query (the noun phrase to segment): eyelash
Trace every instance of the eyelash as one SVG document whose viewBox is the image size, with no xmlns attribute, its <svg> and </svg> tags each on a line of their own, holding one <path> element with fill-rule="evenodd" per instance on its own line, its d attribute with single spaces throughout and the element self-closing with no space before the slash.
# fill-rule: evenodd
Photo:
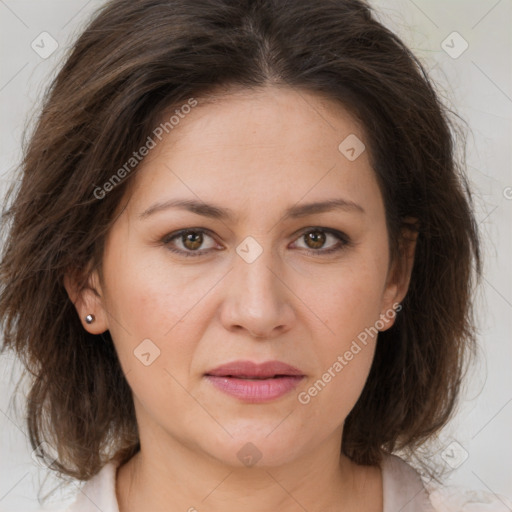
<svg viewBox="0 0 512 512">
<path fill-rule="evenodd" d="M 314 232 L 319 232 L 333 235 L 340 243 L 329 249 L 325 250 L 321 250 L 303 249 L 309 255 L 318 256 L 329 255 L 338 252 L 351 245 L 349 237 L 340 231 L 328 228 L 314 227 L 310 227 L 305 230 L 296 238 L 299 239 L 309 233 Z M 187 233 L 203 233 L 213 238 L 209 230 L 200 228 L 188 228 L 175 232 L 171 233 L 165 236 L 161 241 L 170 251 L 186 257 L 198 257 L 208 253 L 211 250 L 201 251 L 195 251 L 176 249 L 169 246 L 172 241 Z"/>
</svg>

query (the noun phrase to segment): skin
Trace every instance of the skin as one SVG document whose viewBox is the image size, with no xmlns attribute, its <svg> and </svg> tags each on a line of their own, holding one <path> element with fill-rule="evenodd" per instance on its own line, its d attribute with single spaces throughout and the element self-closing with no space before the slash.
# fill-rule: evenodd
<svg viewBox="0 0 512 512">
<path fill-rule="evenodd" d="M 382 482 L 380 468 L 358 466 L 340 453 L 344 421 L 359 397 L 370 369 L 377 337 L 369 338 L 366 346 L 307 404 L 299 403 L 298 394 L 309 389 L 349 348 L 359 333 L 383 319 L 382 331 L 392 326 L 394 319 L 383 316 L 406 296 L 415 246 L 410 241 L 402 259 L 390 262 L 384 205 L 367 150 L 351 162 L 337 148 L 350 133 L 364 141 L 363 129 L 343 107 L 314 93 L 274 87 L 253 91 L 233 91 L 195 108 L 145 157 L 131 183 L 124 207 L 107 237 L 103 261 L 104 281 L 93 271 L 89 288 L 79 293 L 70 278 L 65 285 L 86 330 L 96 334 L 110 330 L 123 369 L 133 393 L 142 451 L 118 470 L 116 489 L 120 512 L 208 510 L 214 512 L 278 510 L 283 511 L 382 511 Z M 294 391 L 265 404 L 247 404 L 218 391 L 203 376 L 218 365 L 240 359 L 258 361 L 279 360 L 300 368 L 306 377 Z M 176 209 L 165 209 L 141 219 L 140 214 L 156 203 L 173 198 L 188 198 L 232 209 L 236 219 L 223 221 Z M 283 220 L 286 207 L 341 197 L 365 209 L 336 210 Z M 170 252 L 169 247 L 193 252 L 194 244 L 179 237 L 166 244 L 161 241 L 166 235 L 187 228 L 210 230 L 203 235 L 202 256 L 188 257 Z M 326 232 L 324 243 L 306 240 L 313 227 L 337 229 L 352 241 L 330 256 L 320 252 L 340 244 L 336 237 Z M 146 367 L 133 353 L 144 339 L 151 339 L 161 355 Z M 250 235 L 262 249 L 260 257 L 248 264 L 235 250 Z M 236 453 L 249 442 L 256 446 L 262 458 L 252 467 L 245 466 Z M 90 325 L 83 320 L 91 312 L 97 319 Z"/>
</svg>

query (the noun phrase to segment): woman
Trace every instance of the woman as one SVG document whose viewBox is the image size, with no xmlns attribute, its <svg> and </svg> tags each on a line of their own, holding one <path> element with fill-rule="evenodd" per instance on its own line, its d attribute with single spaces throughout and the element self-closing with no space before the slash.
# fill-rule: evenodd
<svg viewBox="0 0 512 512">
<path fill-rule="evenodd" d="M 470 313 L 473 285 L 481 270 L 479 240 L 466 181 L 455 160 L 447 115 L 422 67 L 402 42 L 374 19 L 368 6 L 360 1 L 115 0 L 107 3 L 80 37 L 51 88 L 24 158 L 22 181 L 3 217 L 11 223 L 2 259 L 0 309 L 6 347 L 13 348 L 33 374 L 27 412 L 31 443 L 52 470 L 87 482 L 70 510 L 134 511 L 145 510 L 347 511 L 444 510 L 443 492 L 393 453 L 413 450 L 434 437 L 450 417 L 456 403 L 461 377 L 476 339 Z"/>
</svg>

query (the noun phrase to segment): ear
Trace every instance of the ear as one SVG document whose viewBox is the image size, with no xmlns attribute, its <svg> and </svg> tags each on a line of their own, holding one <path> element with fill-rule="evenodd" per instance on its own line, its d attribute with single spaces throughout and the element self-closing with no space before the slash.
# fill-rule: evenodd
<svg viewBox="0 0 512 512">
<path fill-rule="evenodd" d="M 104 305 L 104 299 L 97 270 L 90 271 L 85 287 L 81 282 L 79 273 L 71 269 L 64 274 L 64 286 L 70 299 L 73 303 L 84 328 L 92 334 L 100 334 L 108 330 L 108 322 L 106 312 Z M 94 315 L 95 319 L 91 324 L 86 323 L 85 319 L 88 314 Z"/>
<path fill-rule="evenodd" d="M 382 300 L 382 308 L 380 316 L 380 322 L 385 325 L 378 331 L 384 331 L 390 328 L 394 324 L 397 310 L 399 311 L 399 305 L 406 295 L 408 290 L 413 267 L 418 232 L 417 219 L 407 218 L 401 230 L 398 251 L 388 271 L 387 280 Z"/>
</svg>

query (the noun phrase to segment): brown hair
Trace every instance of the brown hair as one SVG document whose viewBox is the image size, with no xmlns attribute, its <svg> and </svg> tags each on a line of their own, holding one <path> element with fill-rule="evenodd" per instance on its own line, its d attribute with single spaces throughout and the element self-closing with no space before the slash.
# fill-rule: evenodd
<svg viewBox="0 0 512 512">
<path fill-rule="evenodd" d="M 112 459 L 125 463 L 140 447 L 131 391 L 123 373 L 109 332 L 96 336 L 85 331 L 62 282 L 66 271 L 73 269 L 85 287 L 91 269 L 101 269 L 103 244 L 131 176 L 124 179 L 100 200 L 93 191 L 108 180 L 147 139 L 163 112 L 222 87 L 232 86 L 250 89 L 271 85 L 315 92 L 344 105 L 365 127 L 371 162 L 383 194 L 391 248 L 396 256 L 403 224 L 409 218 L 417 219 L 417 248 L 409 290 L 393 328 L 379 334 L 373 365 L 361 396 L 345 422 L 342 451 L 355 462 L 370 465 L 379 463 L 382 453 L 421 445 L 445 424 L 453 412 L 468 356 L 474 351 L 476 334 L 472 312 L 473 286 L 481 273 L 479 240 L 467 183 L 456 155 L 453 125 L 423 67 L 398 37 L 377 21 L 368 5 L 359 0 L 115 0 L 106 4 L 83 32 L 48 92 L 40 116 L 25 151 L 19 187 L 11 187 L 8 196 L 11 200 L 3 213 L 7 234 L 1 262 L 0 316 L 4 333 L 3 346 L 15 350 L 33 377 L 27 400 L 27 418 L 30 440 L 34 450 L 44 440 L 57 449 L 58 457 L 49 467 L 69 476 L 87 481 Z"/>
</svg>

